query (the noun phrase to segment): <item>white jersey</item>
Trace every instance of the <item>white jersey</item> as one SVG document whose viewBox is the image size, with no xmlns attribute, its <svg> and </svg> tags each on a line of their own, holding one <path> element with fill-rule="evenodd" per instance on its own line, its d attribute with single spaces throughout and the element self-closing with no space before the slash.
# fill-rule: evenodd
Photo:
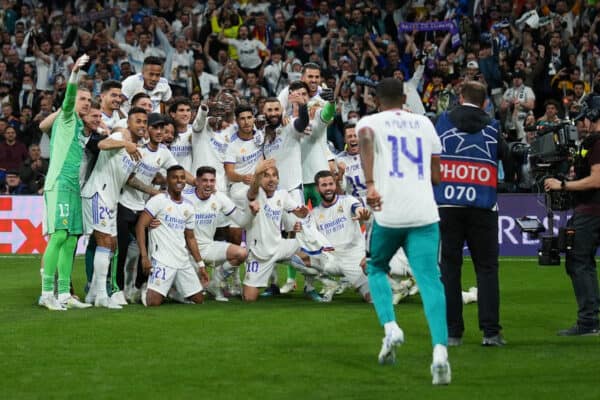
<svg viewBox="0 0 600 400">
<path fill-rule="evenodd" d="M 120 191 L 135 168 L 136 164 L 124 148 L 105 150 L 100 151 L 96 164 L 88 180 L 82 190 L 82 197 L 92 198 L 97 192 L 107 206 L 112 207 L 116 206 L 120 197 Z M 124 140 L 121 132 L 117 132 L 108 137 L 116 140 Z"/>
<path fill-rule="evenodd" d="M 133 172 L 138 180 L 147 185 L 151 185 L 157 173 L 162 169 L 166 169 L 178 163 L 165 145 L 159 144 L 158 149 L 153 150 L 147 145 L 140 149 L 142 157 Z M 144 209 L 144 205 L 148 199 L 149 195 L 132 187 L 125 185 L 119 201 L 123 206 L 135 211 L 140 211 Z"/>
<path fill-rule="evenodd" d="M 360 154 L 349 154 L 345 151 L 336 156 L 336 161 L 344 163 L 346 167 L 344 172 L 345 186 L 345 192 L 354 197 L 364 199 L 367 191 L 365 179 L 360 157 Z"/>
<path fill-rule="evenodd" d="M 160 226 L 149 230 L 149 242 L 148 251 L 154 259 L 165 265 L 175 269 L 183 269 L 189 267 L 189 253 L 186 245 L 185 234 L 185 229 L 194 229 L 194 210 L 192 204 L 188 201 L 184 199 L 178 202 L 172 200 L 168 193 L 163 193 L 151 198 L 146 204 L 145 209 L 152 217 L 160 221 Z"/>
<path fill-rule="evenodd" d="M 327 124 L 321 118 L 321 109 L 316 113 L 314 119 L 309 124 L 306 131 L 310 136 L 304 138 L 301 143 L 301 150 L 302 180 L 304 184 L 310 184 L 314 183 L 314 177 L 316 173 L 322 170 L 329 170 L 328 160 L 334 158 L 327 144 Z"/>
<path fill-rule="evenodd" d="M 234 164 L 234 168 L 235 172 L 242 175 L 249 174 L 253 174 L 257 165 L 263 154 L 262 149 L 262 143 L 263 139 L 262 132 L 256 130 L 253 138 L 247 140 L 241 139 L 236 133 L 227 147 L 224 160 L 224 164 Z"/>
<path fill-rule="evenodd" d="M 206 122 L 207 112 L 199 109 L 197 119 L 198 124 L 194 123 L 194 129 L 200 128 L 200 132 L 195 130 L 192 136 L 192 169 L 190 172 L 195 175 L 198 168 L 202 166 L 209 166 L 215 168 L 216 172 L 216 186 L 218 191 L 223 192 L 227 191 L 228 182 L 224 168 L 224 161 L 227 148 L 230 141 L 230 135 L 233 134 L 232 128 L 228 128 L 221 131 L 213 131 Z M 199 117 L 204 121 L 198 121 Z"/>
<path fill-rule="evenodd" d="M 235 47 L 237 51 L 239 59 L 240 65 L 243 68 L 250 69 L 254 69 L 260 67 L 262 61 L 259 55 L 258 49 L 265 51 L 266 47 L 262 42 L 256 39 L 248 40 L 227 39 L 227 43 Z"/>
<path fill-rule="evenodd" d="M 281 229 L 283 214 L 291 211 L 301 206 L 294 201 L 287 191 L 283 190 L 276 190 L 272 197 L 268 197 L 262 188 L 259 188 L 257 199 L 260 205 L 259 211 L 247 228 L 246 238 L 246 242 L 249 249 L 257 258 L 264 260 L 270 259 L 275 253 L 282 240 Z"/>
<path fill-rule="evenodd" d="M 152 90 L 148 90 L 144 88 L 144 81 L 141 73 L 137 73 L 126 78 L 122 83 L 122 95 L 124 95 L 127 100 L 122 103 L 121 110 L 126 116 L 131 106 L 130 102 L 133 96 L 141 92 L 145 93 L 149 95 L 153 106 L 152 113 L 161 113 L 160 106 L 161 102 L 166 102 L 171 99 L 172 94 L 171 89 L 166 79 L 161 77 L 155 88 Z"/>
<path fill-rule="evenodd" d="M 173 155 L 177 161 L 177 163 L 183 167 L 188 172 L 192 171 L 192 138 L 193 132 L 190 124 L 185 132 L 179 132 L 178 136 L 173 141 L 170 146 L 170 150 Z"/>
<path fill-rule="evenodd" d="M 199 245 L 210 245 L 214 240 L 214 236 L 220 220 L 219 215 L 230 216 L 236 209 L 235 204 L 226 196 L 222 193 L 214 193 L 208 198 L 204 200 L 200 199 L 195 190 L 193 192 L 184 194 L 185 199 L 189 201 L 194 206 L 195 220 L 195 224 L 194 231 L 195 237 Z"/>
<path fill-rule="evenodd" d="M 107 128 L 111 130 L 116 127 L 115 126 L 116 123 L 121 120 L 121 119 L 120 115 L 118 111 L 114 110 L 112 114 L 113 115 L 108 115 L 103 112 L 102 111 L 101 117 L 102 115 L 102 120 L 107 127 Z M 125 125 L 126 129 L 127 125 Z"/>
<path fill-rule="evenodd" d="M 359 222 L 353 219 L 357 208 L 362 207 L 362 203 L 354 197 L 342 195 L 337 195 L 336 201 L 331 205 L 326 208 L 323 204 L 314 208 L 312 212 L 313 217 L 316 222 L 317 229 L 323 234 L 335 249 L 336 251 L 343 250 L 356 249 L 364 251 L 366 246 Z"/>
<path fill-rule="evenodd" d="M 265 140 L 264 149 L 264 155 L 266 159 L 275 159 L 279 174 L 279 187 L 286 190 L 294 189 L 298 187 L 302 184 L 301 151 L 301 141 L 305 134 L 297 131 L 293 125 L 293 120 L 286 125 L 276 128 L 276 135 L 274 140 L 268 144 Z"/>
<path fill-rule="evenodd" d="M 395 109 L 382 112 L 362 118 L 356 126 L 357 133 L 364 127 L 371 128 L 374 132 L 374 175 L 375 187 L 382 198 L 382 210 L 374 213 L 375 221 L 382 226 L 394 228 L 424 226 L 440 220 L 431 182 L 431 156 L 440 154 L 442 149 L 439 138 L 433 125 L 427 117 Z"/>
</svg>

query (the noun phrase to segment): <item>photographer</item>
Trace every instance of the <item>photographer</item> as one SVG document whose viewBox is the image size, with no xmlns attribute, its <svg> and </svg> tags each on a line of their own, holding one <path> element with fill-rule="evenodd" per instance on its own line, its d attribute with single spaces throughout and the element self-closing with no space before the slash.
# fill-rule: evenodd
<svg viewBox="0 0 600 400">
<path fill-rule="evenodd" d="M 465 327 L 463 317 L 461 289 L 461 271 L 463 259 L 463 249 L 465 240 L 472 256 L 478 287 L 478 307 L 479 327 L 483 332 L 482 346 L 503 346 L 505 342 L 500 332 L 499 314 L 500 302 L 498 272 L 498 219 L 496 190 L 498 159 L 506 160 L 507 148 L 498 128 L 498 121 L 491 118 L 484 112 L 487 90 L 486 86 L 478 81 L 464 82 L 460 96 L 460 104 L 450 111 L 441 114 L 436 125 L 436 130 L 444 147 L 441 156 L 441 183 L 434 188 L 435 198 L 439 207 L 441 242 L 441 258 L 440 269 L 445 289 L 449 346 L 461 345 Z"/>
<path fill-rule="evenodd" d="M 551 178 L 544 180 L 544 187 L 546 191 L 564 191 L 575 192 L 577 204 L 572 217 L 567 225 L 575 231 L 572 249 L 566 252 L 566 270 L 571 279 L 578 307 L 577 323 L 572 327 L 558 332 L 558 336 L 576 336 L 597 335 L 599 331 L 599 320 L 598 316 L 599 300 L 599 287 L 595 259 L 595 255 L 600 238 L 600 140 L 600 114 L 596 108 L 587 113 L 585 123 L 591 125 L 589 129 L 590 133 L 583 141 L 581 145 L 582 150 L 575 163 L 575 169 L 576 179 L 570 181 Z"/>
</svg>

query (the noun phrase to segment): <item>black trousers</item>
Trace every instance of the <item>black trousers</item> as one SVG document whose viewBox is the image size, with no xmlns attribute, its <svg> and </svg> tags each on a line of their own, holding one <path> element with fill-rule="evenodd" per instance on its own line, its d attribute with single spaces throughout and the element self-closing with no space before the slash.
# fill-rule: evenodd
<svg viewBox="0 0 600 400">
<path fill-rule="evenodd" d="M 131 242 L 132 238 L 135 238 L 135 228 L 138 220 L 139 212 L 134 211 L 124 206 L 119 203 L 117 210 L 117 236 L 118 246 L 117 269 L 116 279 L 118 287 L 122 290 L 124 289 L 124 268 L 126 260 L 129 243 Z"/>
<path fill-rule="evenodd" d="M 459 338 L 463 336 L 464 328 L 461 277 L 461 271 L 463 259 L 463 247 L 466 240 L 474 264 L 478 291 L 478 310 L 479 328 L 486 337 L 497 335 L 501 329 L 499 322 L 499 300 L 498 257 L 499 253 L 498 234 L 498 212 L 483 209 L 464 207 L 440 207 L 441 259 L 440 267 L 446 295 L 448 332 L 448 336 Z"/>
<path fill-rule="evenodd" d="M 600 217 L 592 215 L 575 212 L 573 216 L 569 221 L 568 225 L 576 230 L 572 249 L 566 253 L 566 269 L 567 273 L 571 279 L 578 307 L 577 322 L 580 326 L 591 328 L 599 328 L 599 286 L 595 258 L 595 254 L 599 243 L 600 235 Z"/>
</svg>

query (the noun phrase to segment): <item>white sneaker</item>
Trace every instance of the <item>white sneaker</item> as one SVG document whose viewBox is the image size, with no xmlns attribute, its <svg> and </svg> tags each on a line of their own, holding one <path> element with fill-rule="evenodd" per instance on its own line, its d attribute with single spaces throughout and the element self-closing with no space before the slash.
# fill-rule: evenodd
<svg viewBox="0 0 600 400">
<path fill-rule="evenodd" d="M 288 280 L 280 289 L 280 293 L 282 294 L 286 294 L 296 290 L 297 286 L 297 285 L 295 280 Z"/>
<path fill-rule="evenodd" d="M 43 307 L 47 308 L 48 310 L 55 311 L 66 311 L 67 309 L 62 305 L 61 305 L 58 301 L 54 296 L 50 295 L 51 296 L 41 296 L 39 299 L 38 304 Z"/>
<path fill-rule="evenodd" d="M 71 295 L 66 301 L 61 302 L 62 306 L 68 309 L 84 309 L 92 307 L 92 304 L 85 303 L 80 301 Z"/>
<path fill-rule="evenodd" d="M 232 296 L 241 296 L 242 291 L 241 290 L 241 285 L 237 283 L 233 283 L 231 286 L 230 293 Z"/>
<path fill-rule="evenodd" d="M 410 288 L 409 291 L 409 295 L 412 296 L 413 296 L 419 293 L 419 289 L 414 278 L 411 278 L 411 280 L 413 284 Z"/>
<path fill-rule="evenodd" d="M 324 285 L 324 292 L 322 298 L 323 298 L 323 302 L 331 302 L 334 294 L 336 293 L 339 286 L 338 282 L 332 281 L 332 283 L 327 285 Z"/>
<path fill-rule="evenodd" d="M 96 297 L 94 304 L 95 307 L 102 307 L 110 309 L 122 309 L 123 307 L 112 300 L 112 298 L 107 296 L 103 296 L 105 297 Z"/>
<path fill-rule="evenodd" d="M 393 364 L 395 361 L 395 347 L 400 345 L 404 343 L 404 333 L 400 327 L 398 330 L 391 334 L 385 336 L 382 341 L 382 346 L 378 356 L 378 360 L 379 364 Z"/>
<path fill-rule="evenodd" d="M 91 287 L 88 291 L 88 292 L 85 297 L 85 303 L 91 304 L 93 305 L 95 301 L 96 297 L 96 293 Z"/>
<path fill-rule="evenodd" d="M 228 298 L 224 296 L 222 290 L 219 285 L 215 280 L 211 280 L 208 285 L 207 290 L 210 294 L 214 296 L 215 300 L 221 302 L 228 302 L 229 300 Z"/>
<path fill-rule="evenodd" d="M 117 292 L 116 292 L 111 295 L 111 299 L 112 299 L 114 303 L 121 305 L 128 305 L 128 303 L 125 298 L 123 291 L 119 291 Z"/>
<path fill-rule="evenodd" d="M 449 362 L 447 361 L 441 363 L 435 363 L 431 365 L 432 383 L 434 385 L 447 385 L 451 383 L 451 371 Z"/>
<path fill-rule="evenodd" d="M 350 282 L 345 279 L 342 278 L 339 282 L 338 286 L 335 293 L 336 295 L 340 295 L 347 289 L 352 286 Z"/>
</svg>

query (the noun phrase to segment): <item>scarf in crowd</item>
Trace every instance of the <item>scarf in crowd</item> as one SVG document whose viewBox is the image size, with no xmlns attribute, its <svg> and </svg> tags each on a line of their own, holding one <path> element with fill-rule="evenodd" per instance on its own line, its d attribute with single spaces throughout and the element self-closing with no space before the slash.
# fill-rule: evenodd
<svg viewBox="0 0 600 400">
<path fill-rule="evenodd" d="M 458 28 L 455 22 L 451 20 L 446 20 L 444 21 L 418 22 L 400 22 L 398 28 L 399 33 L 411 32 L 416 31 L 420 32 L 441 31 L 449 31 L 451 34 L 451 38 L 452 46 L 455 47 L 459 46 L 461 42 Z"/>
</svg>

